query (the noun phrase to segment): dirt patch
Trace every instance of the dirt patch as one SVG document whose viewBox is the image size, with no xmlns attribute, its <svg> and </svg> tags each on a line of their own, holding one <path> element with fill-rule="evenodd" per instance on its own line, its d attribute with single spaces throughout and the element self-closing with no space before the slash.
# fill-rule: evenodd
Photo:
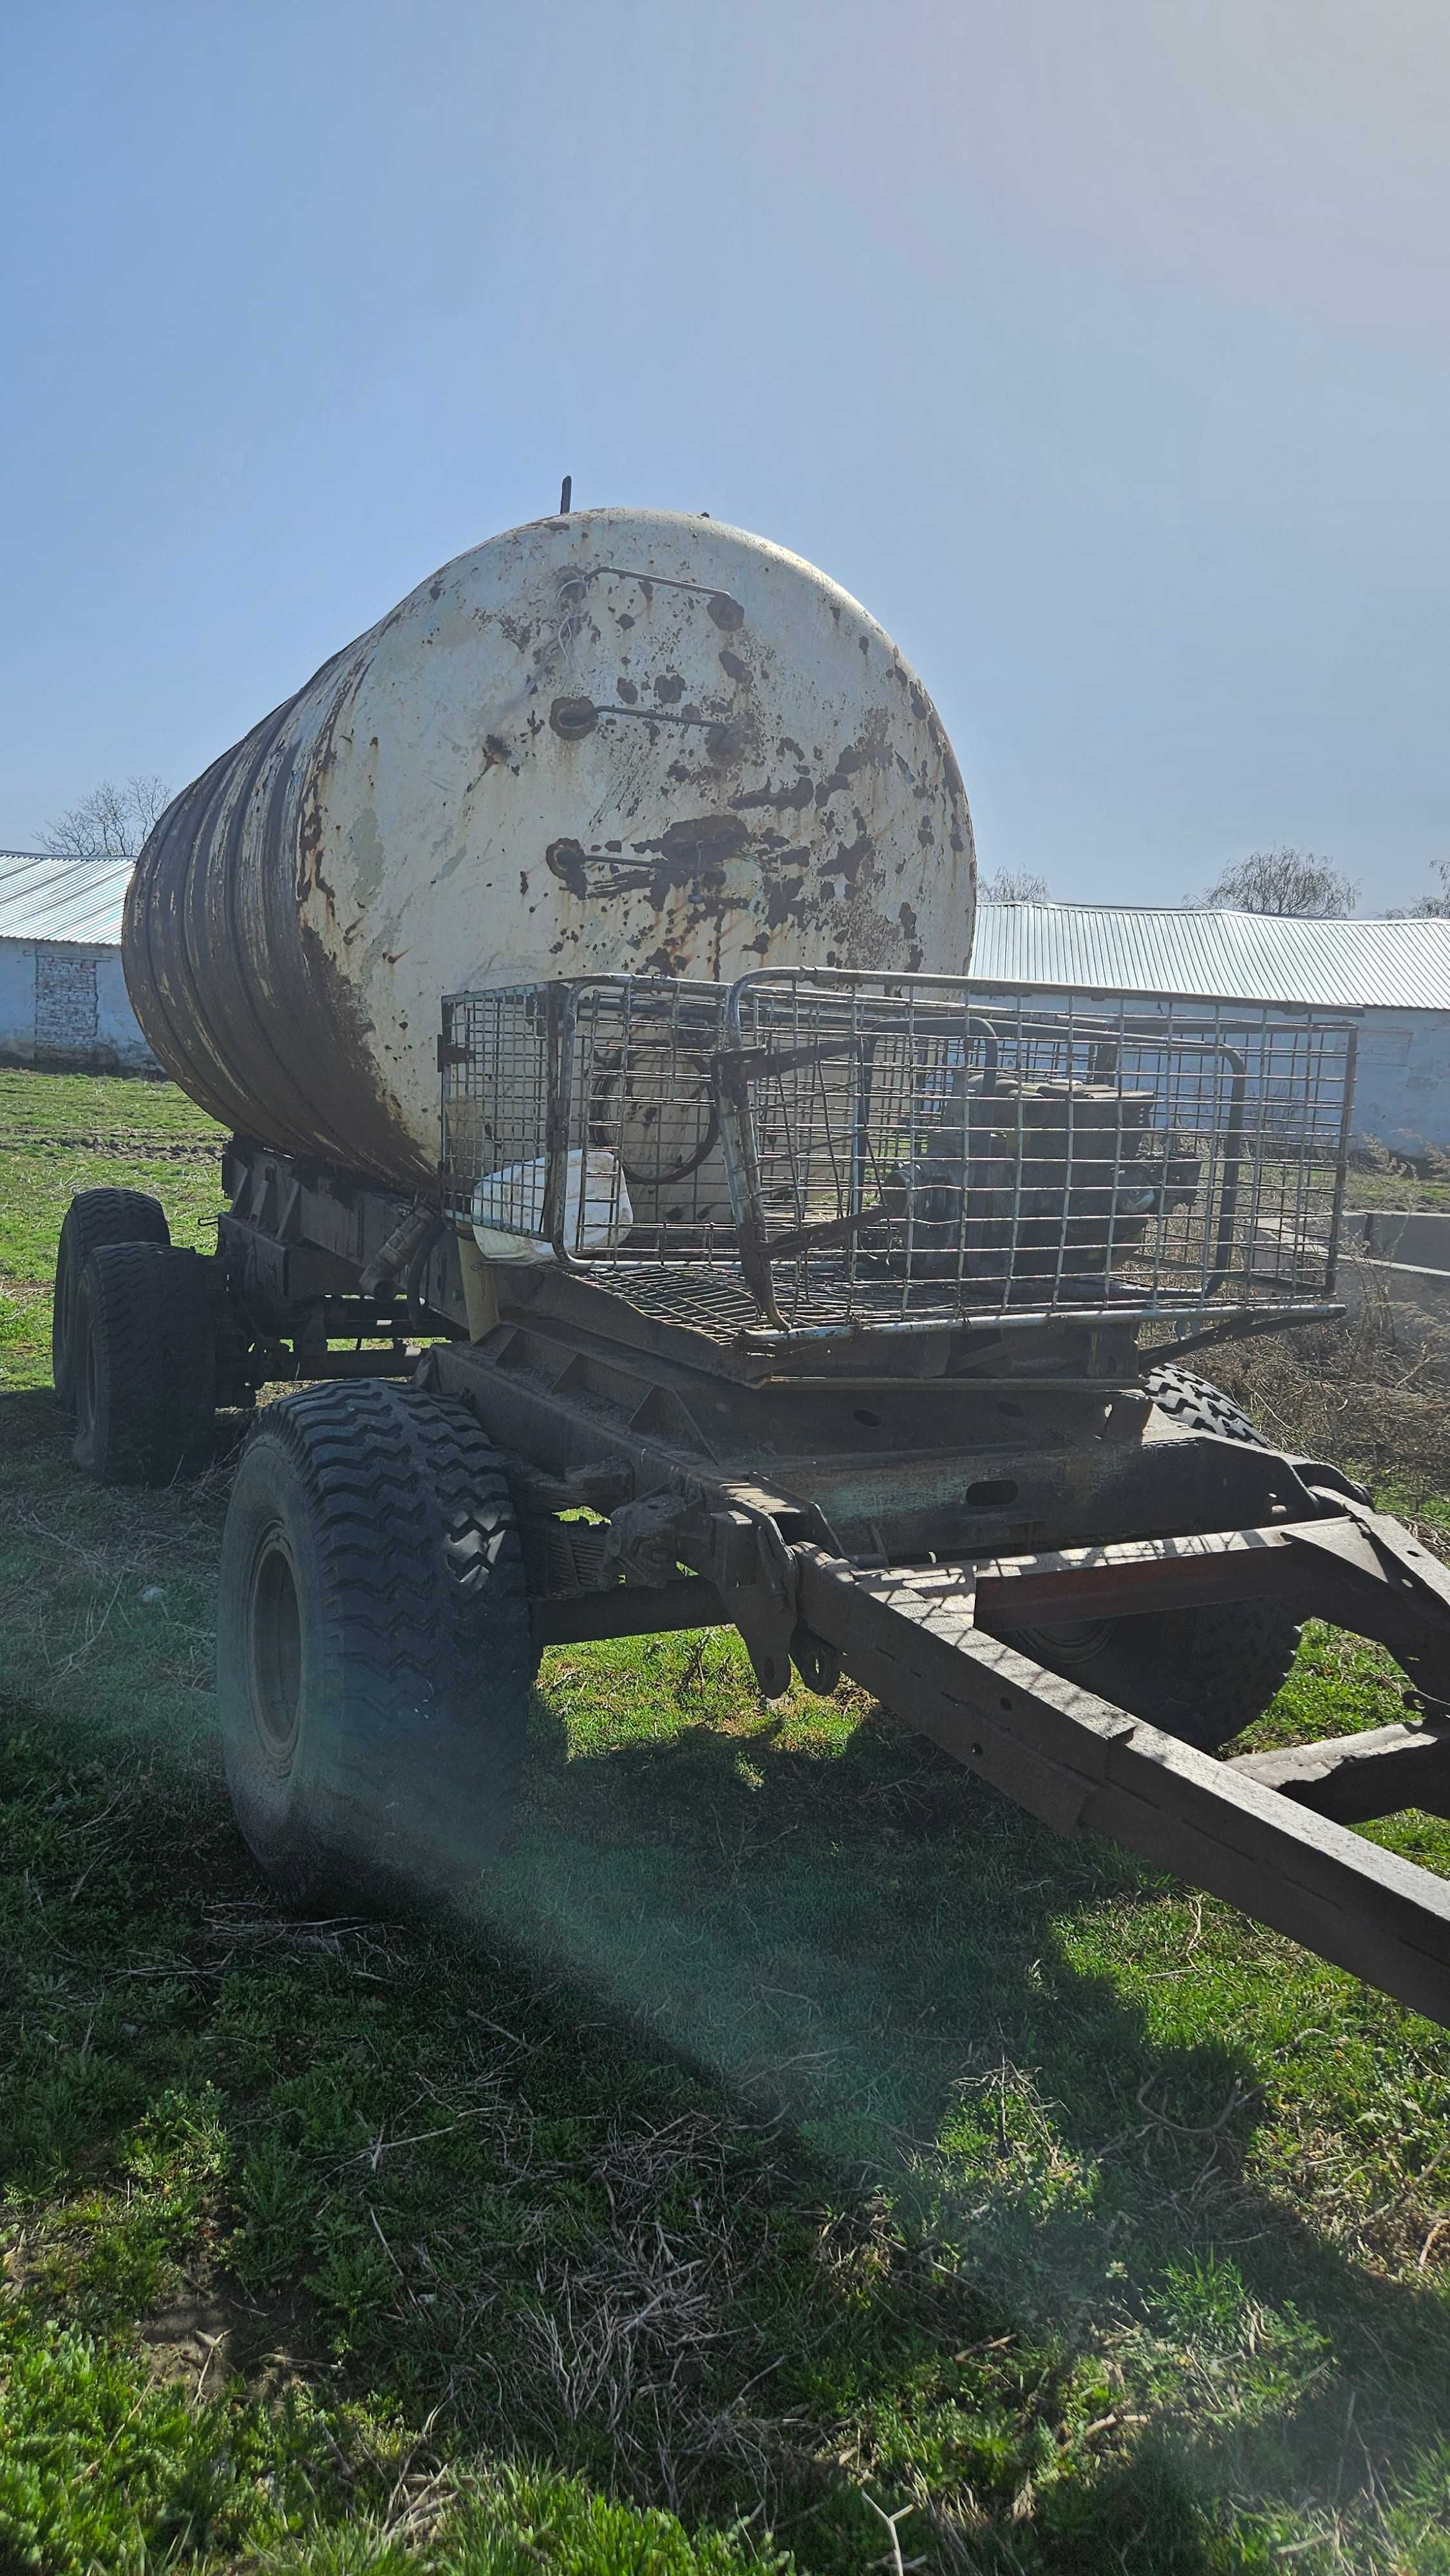
<svg viewBox="0 0 1450 2576">
<path fill-rule="evenodd" d="M 135 1130 L 97 1133 L 42 1134 L 28 1131 L 10 1139 L 11 1146 L 57 1153 L 80 1153 L 129 1162 L 153 1163 L 157 1161 L 219 1163 L 224 1141 L 202 1142 L 179 1140 L 168 1131 Z"/>
<path fill-rule="evenodd" d="M 154 2376 L 160 2381 L 179 2382 L 198 2393 L 213 2377 L 218 2385 L 237 2368 L 234 2351 L 239 2315 L 215 2283 L 184 2278 L 164 2306 L 140 2325 L 140 2340 Z"/>
<path fill-rule="evenodd" d="M 302 2382 L 320 2366 L 317 2356 L 324 2341 L 300 2303 L 292 2301 L 255 2306 L 223 2270 L 196 2264 L 183 2274 L 166 2301 L 141 2322 L 137 2335 L 150 2373 L 158 2382 L 181 2385 L 193 2395 L 217 2392 L 228 2378 L 242 2377 L 252 2394 L 270 2398 Z"/>
</svg>

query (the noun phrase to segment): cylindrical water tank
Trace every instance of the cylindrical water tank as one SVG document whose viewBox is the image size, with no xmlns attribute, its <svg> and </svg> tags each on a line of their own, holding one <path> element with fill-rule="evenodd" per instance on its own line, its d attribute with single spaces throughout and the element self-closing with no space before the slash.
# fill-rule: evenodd
<svg viewBox="0 0 1450 2576">
<path fill-rule="evenodd" d="M 426 581 L 172 802 L 143 848 L 127 901 L 123 959 L 133 1007 L 156 1054 L 185 1090 L 227 1124 L 280 1148 L 408 1187 L 431 1179 L 439 1156 L 439 1005 L 445 992 L 592 972 L 631 971 L 723 979 L 765 964 L 963 971 L 972 943 L 975 868 L 969 811 L 956 762 L 930 699 L 885 633 L 853 599 L 799 557 L 702 517 L 611 508 L 546 519 L 488 540 Z"/>
</svg>

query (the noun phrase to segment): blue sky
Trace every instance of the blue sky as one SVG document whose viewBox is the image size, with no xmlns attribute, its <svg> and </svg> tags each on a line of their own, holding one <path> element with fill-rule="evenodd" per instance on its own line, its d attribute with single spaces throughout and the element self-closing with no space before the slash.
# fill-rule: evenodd
<svg viewBox="0 0 1450 2576">
<path fill-rule="evenodd" d="M 6 401 L 0 407 L 0 845 L 21 846 L 102 775 L 158 770 L 177 786 L 439 563 L 494 530 L 553 508 L 566 470 L 577 500 L 706 509 L 811 556 L 871 606 L 919 668 L 940 705 L 967 776 L 984 868 L 1036 867 L 1064 898 L 1177 902 L 1249 848 L 1283 840 L 1328 854 L 1360 880 L 1363 909 L 1413 899 L 1450 848 L 1446 485 L 1450 438 L 1450 19 L 1438 0 L 982 0 L 494 5 L 494 0 L 187 0 L 187 6 L 9 0 L 0 28 Z"/>
</svg>

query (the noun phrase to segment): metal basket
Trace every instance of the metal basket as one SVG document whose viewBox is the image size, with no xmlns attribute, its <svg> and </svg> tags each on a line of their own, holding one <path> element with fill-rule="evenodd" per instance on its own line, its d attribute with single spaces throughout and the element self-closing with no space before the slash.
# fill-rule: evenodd
<svg viewBox="0 0 1450 2576">
<path fill-rule="evenodd" d="M 1354 1024 L 1312 1011 L 1114 995 L 1058 999 L 950 979 L 819 972 L 753 974 L 728 987 L 630 976 L 458 995 L 445 1002 L 442 1046 L 445 1205 L 498 1248 L 545 1249 L 639 1305 L 719 1333 L 799 1333 L 1134 1313 L 1154 1317 L 1331 1311 L 1353 1075 Z"/>
</svg>

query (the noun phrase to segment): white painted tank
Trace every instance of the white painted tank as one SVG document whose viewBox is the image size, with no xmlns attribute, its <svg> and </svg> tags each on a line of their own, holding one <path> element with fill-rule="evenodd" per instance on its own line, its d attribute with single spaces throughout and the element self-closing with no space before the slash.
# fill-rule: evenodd
<svg viewBox="0 0 1450 2576">
<path fill-rule="evenodd" d="M 976 886 L 970 818 L 957 765 L 931 701 L 888 637 L 854 600 L 797 556 L 704 518 L 613 508 L 547 519 L 503 534 L 454 560 L 342 653 L 171 804 L 143 848 L 127 902 L 123 956 L 134 1009 L 157 1056 L 187 1091 L 226 1123 L 276 1146 L 406 1186 L 431 1179 L 438 1156 L 440 999 L 446 991 L 622 968 L 722 979 L 764 963 L 963 971 L 971 948 Z"/>
</svg>

